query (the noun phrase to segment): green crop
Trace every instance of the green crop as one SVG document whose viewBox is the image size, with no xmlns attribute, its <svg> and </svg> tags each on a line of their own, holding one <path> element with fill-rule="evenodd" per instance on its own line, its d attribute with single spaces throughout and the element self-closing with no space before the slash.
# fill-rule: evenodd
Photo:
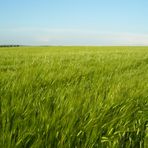
<svg viewBox="0 0 148 148">
<path fill-rule="evenodd" d="M 15 47 L 11 48 L 0 48 L 0 148 L 20 148 L 24 147 L 41 148 L 97 148 L 139 148 L 148 147 L 148 47 Z"/>
</svg>

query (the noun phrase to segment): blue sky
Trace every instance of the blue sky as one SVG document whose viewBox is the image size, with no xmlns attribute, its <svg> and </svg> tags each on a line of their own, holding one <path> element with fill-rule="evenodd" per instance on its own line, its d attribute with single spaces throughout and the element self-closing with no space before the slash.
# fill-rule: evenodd
<svg viewBox="0 0 148 148">
<path fill-rule="evenodd" d="M 148 4 L 148 0 L 0 0 L 0 44 L 11 44 L 34 45 L 148 45 Z"/>
</svg>

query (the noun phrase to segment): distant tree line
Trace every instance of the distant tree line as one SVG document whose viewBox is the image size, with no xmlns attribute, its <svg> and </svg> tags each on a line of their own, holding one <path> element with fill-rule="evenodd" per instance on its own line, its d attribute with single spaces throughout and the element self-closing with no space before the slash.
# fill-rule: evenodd
<svg viewBox="0 0 148 148">
<path fill-rule="evenodd" d="M 20 47 L 20 45 L 0 45 L 0 47 Z"/>
</svg>

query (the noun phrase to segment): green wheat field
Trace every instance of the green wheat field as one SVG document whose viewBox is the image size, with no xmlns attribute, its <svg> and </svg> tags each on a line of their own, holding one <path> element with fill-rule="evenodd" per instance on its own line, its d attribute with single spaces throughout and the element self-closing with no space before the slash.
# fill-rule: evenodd
<svg viewBox="0 0 148 148">
<path fill-rule="evenodd" d="M 148 47 L 61 47 L 54 47 L 22 47 L 0 48 L 0 148 L 55 148 L 148 148 Z"/>
</svg>

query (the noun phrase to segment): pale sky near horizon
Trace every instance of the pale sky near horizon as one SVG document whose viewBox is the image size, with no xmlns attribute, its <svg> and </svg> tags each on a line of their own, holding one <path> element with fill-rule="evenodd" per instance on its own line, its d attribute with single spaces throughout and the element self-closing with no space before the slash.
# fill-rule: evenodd
<svg viewBox="0 0 148 148">
<path fill-rule="evenodd" d="M 148 45 L 148 1 L 146 0 L 80 0 L 0 0 L 0 44 L 10 44 L 33 45 Z"/>
</svg>

